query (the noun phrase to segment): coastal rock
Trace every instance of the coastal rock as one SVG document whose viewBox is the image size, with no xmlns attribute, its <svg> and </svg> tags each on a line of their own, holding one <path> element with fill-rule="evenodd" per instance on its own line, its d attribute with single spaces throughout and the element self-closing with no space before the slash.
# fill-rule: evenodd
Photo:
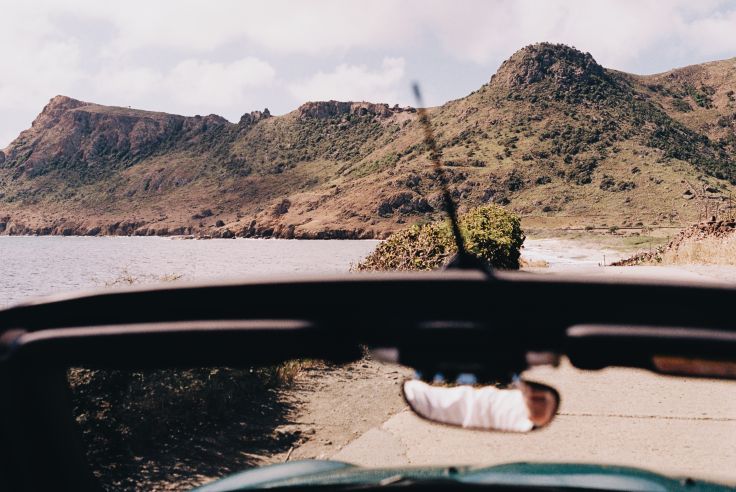
<svg viewBox="0 0 736 492">
<path fill-rule="evenodd" d="M 235 231 L 236 237 L 252 237 L 254 232 L 253 230 L 253 226 L 255 221 L 252 221 L 250 224 L 243 226 L 238 230 Z"/>
</svg>

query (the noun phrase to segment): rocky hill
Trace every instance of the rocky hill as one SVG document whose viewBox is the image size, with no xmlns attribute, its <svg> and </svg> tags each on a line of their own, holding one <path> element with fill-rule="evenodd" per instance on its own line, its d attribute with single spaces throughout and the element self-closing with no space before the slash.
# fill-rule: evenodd
<svg viewBox="0 0 736 492">
<path fill-rule="evenodd" d="M 430 166 L 415 109 L 362 102 L 310 102 L 283 116 L 271 116 L 268 110 L 246 113 L 236 125 L 216 115 L 188 117 L 96 105 L 58 95 L 0 156 L 0 234 L 188 234 L 216 236 L 341 237 L 381 237 L 410 223 L 441 217 L 439 190 Z M 704 64 L 650 76 L 640 76 L 604 69 L 590 55 L 566 46 L 542 43 L 523 48 L 506 61 L 488 83 L 469 95 L 430 110 L 452 192 L 463 209 L 494 201 L 518 212 L 530 227 L 584 226 L 593 227 L 648 225 L 694 222 L 704 213 L 724 213 L 736 174 L 736 59 Z"/>
</svg>

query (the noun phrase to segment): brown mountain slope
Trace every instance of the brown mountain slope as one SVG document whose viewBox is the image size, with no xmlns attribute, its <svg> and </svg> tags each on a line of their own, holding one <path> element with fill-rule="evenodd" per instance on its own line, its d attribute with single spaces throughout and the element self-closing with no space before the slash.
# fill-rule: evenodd
<svg viewBox="0 0 736 492">
<path fill-rule="evenodd" d="M 307 103 L 285 116 L 273 117 L 267 111 L 245 114 L 236 125 L 214 115 L 192 118 L 120 108 L 109 108 L 58 96 L 0 157 L 0 230 L 6 233 L 172 234 L 191 233 L 219 236 L 380 237 L 409 223 L 440 217 L 438 192 L 414 109 L 368 103 L 330 102 Z M 493 200 L 518 212 L 532 226 L 615 226 L 691 222 L 707 211 L 723 210 L 736 175 L 731 98 L 736 82 L 731 60 L 644 77 L 603 69 L 591 56 L 565 46 L 544 43 L 523 48 L 504 63 L 488 83 L 470 95 L 430 110 L 453 194 L 463 209 Z M 678 100 L 689 103 L 693 111 L 683 112 Z M 699 94 L 710 93 L 708 103 Z"/>
<path fill-rule="evenodd" d="M 723 140 L 733 147 L 736 130 L 736 58 L 713 62 L 673 70 L 660 74 L 637 77 L 642 89 L 664 107 L 670 116 L 694 130 L 707 136 L 714 141 Z"/>
</svg>

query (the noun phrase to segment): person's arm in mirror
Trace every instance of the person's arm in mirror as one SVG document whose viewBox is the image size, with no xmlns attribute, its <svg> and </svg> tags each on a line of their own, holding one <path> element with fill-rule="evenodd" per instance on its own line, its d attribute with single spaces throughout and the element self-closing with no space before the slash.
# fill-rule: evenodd
<svg viewBox="0 0 736 492">
<path fill-rule="evenodd" d="M 404 383 L 404 395 L 411 408 L 419 415 L 431 421 L 468 428 L 520 432 L 528 432 L 534 428 L 546 425 L 553 417 L 557 408 L 558 398 L 556 392 L 543 386 L 519 382 L 517 388 L 507 389 L 500 389 L 490 386 L 478 388 L 466 385 L 453 387 L 432 386 L 417 379 Z"/>
</svg>

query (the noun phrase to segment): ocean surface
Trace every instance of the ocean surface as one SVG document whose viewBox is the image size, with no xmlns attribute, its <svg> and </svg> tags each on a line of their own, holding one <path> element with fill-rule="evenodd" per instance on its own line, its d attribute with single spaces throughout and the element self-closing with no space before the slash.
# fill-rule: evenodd
<svg viewBox="0 0 736 492">
<path fill-rule="evenodd" d="M 332 273 L 347 272 L 352 264 L 356 263 L 372 251 L 379 241 L 363 240 L 305 240 L 237 239 L 188 240 L 155 237 L 65 237 L 53 236 L 31 237 L 0 236 L 0 307 L 5 307 L 28 298 L 52 294 L 123 285 L 161 282 L 171 278 L 186 280 L 261 278 L 265 276 L 292 273 Z"/>
</svg>

